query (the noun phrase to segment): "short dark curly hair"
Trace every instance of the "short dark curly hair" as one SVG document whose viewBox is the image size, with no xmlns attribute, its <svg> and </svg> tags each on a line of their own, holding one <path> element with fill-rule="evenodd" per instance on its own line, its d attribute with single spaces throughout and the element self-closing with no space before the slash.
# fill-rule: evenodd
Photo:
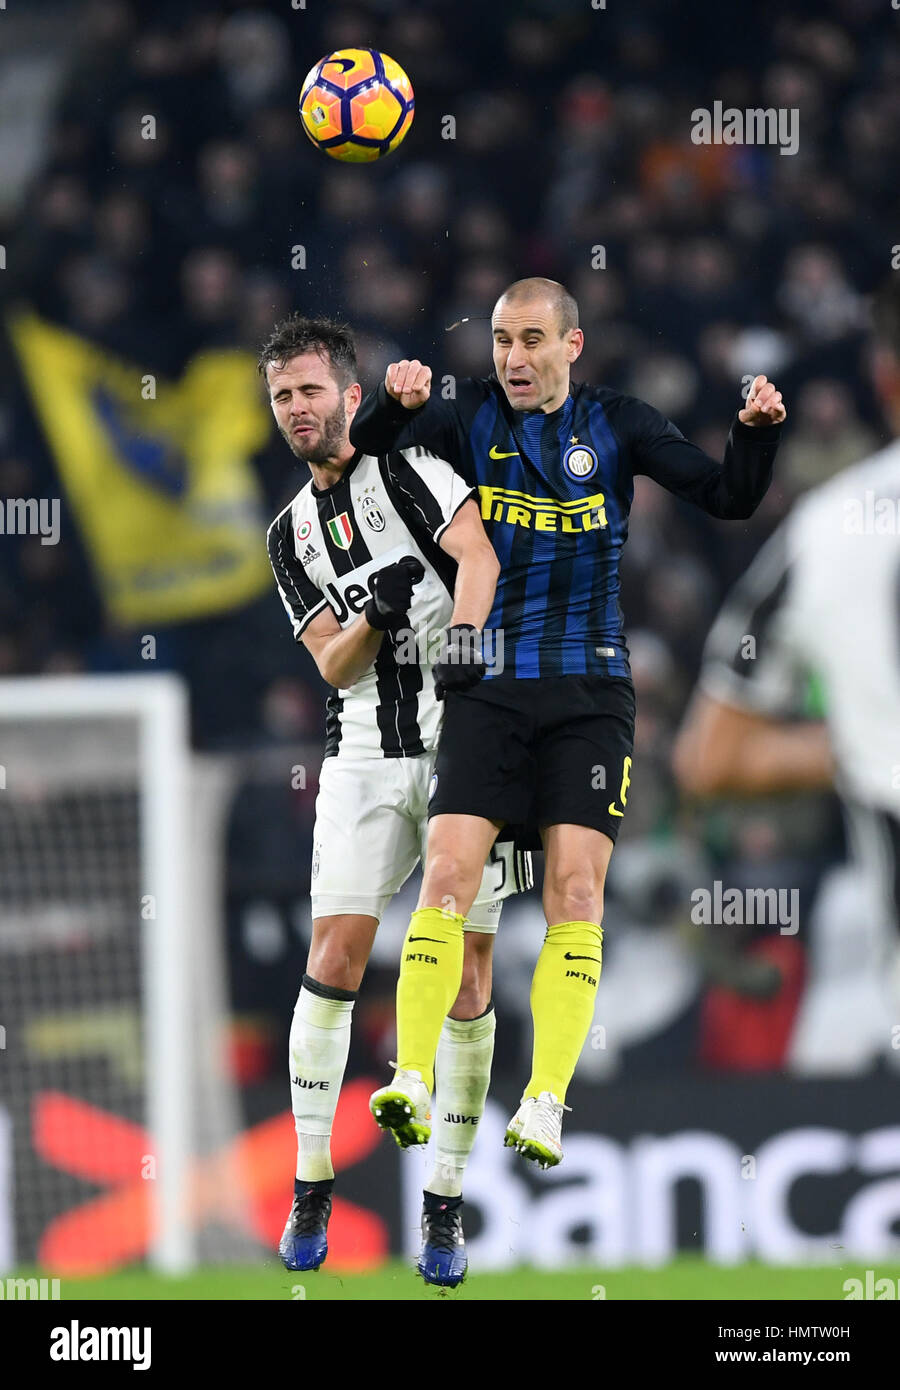
<svg viewBox="0 0 900 1390">
<path fill-rule="evenodd" d="M 312 351 L 329 362 L 339 387 L 343 390 L 358 380 L 358 368 L 354 337 L 347 324 L 324 318 L 311 318 L 295 313 L 276 325 L 271 335 L 261 348 L 258 361 L 259 374 L 265 378 L 267 366 L 271 363 L 281 368 L 293 357 Z"/>
</svg>

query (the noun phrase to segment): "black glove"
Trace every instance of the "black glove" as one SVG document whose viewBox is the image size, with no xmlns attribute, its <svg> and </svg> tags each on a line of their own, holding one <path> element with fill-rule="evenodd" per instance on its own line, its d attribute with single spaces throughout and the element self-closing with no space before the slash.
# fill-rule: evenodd
<svg viewBox="0 0 900 1390">
<path fill-rule="evenodd" d="M 372 576 L 371 585 L 373 597 L 367 602 L 364 611 L 366 621 L 373 629 L 382 631 L 400 626 L 406 621 L 412 598 L 413 587 L 424 578 L 425 571 L 421 562 L 413 556 L 404 556 L 401 560 L 379 571 Z"/>
<path fill-rule="evenodd" d="M 436 698 L 441 701 L 447 691 L 460 692 L 473 687 L 485 674 L 486 669 L 482 652 L 482 636 L 474 625 L 465 623 L 451 626 L 446 633 L 446 642 L 442 648 L 442 659 L 433 666 Z"/>
</svg>

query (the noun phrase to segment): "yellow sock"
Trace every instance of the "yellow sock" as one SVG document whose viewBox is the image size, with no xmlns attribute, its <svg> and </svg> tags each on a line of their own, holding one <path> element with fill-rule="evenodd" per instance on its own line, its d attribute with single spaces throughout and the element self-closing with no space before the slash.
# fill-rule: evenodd
<svg viewBox="0 0 900 1390">
<path fill-rule="evenodd" d="M 533 975 L 531 997 L 534 1037 L 532 1073 L 524 1097 L 537 1097 L 541 1092 L 550 1091 L 562 1102 L 592 1022 L 602 959 L 602 927 L 591 922 L 569 922 L 549 927 Z"/>
<path fill-rule="evenodd" d="M 464 942 L 462 915 L 445 913 L 442 909 L 426 908 L 413 913 L 403 947 L 397 991 L 398 1068 L 419 1071 L 430 1092 L 434 1086 L 434 1060 L 444 1020 L 458 993 L 462 978 Z"/>
</svg>

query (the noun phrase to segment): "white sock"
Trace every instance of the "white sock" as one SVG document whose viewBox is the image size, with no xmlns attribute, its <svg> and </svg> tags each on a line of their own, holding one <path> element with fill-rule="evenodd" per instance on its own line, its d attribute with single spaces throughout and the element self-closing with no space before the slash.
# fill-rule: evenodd
<svg viewBox="0 0 900 1390">
<path fill-rule="evenodd" d="M 490 1078 L 496 1019 L 492 1005 L 486 1014 L 472 1020 L 445 1019 L 436 1053 L 434 1110 L 435 1164 L 425 1190 L 441 1196 L 454 1197 L 461 1196 L 463 1175 L 484 1109 Z"/>
<path fill-rule="evenodd" d="M 309 978 L 305 976 L 293 1014 L 289 1045 L 292 1108 L 298 1140 L 297 1179 L 319 1181 L 334 1177 L 330 1148 L 330 1138 L 349 1050 L 352 1011 L 355 999 L 323 997 L 307 987 Z M 334 991 L 347 996 L 350 991 Z"/>
</svg>

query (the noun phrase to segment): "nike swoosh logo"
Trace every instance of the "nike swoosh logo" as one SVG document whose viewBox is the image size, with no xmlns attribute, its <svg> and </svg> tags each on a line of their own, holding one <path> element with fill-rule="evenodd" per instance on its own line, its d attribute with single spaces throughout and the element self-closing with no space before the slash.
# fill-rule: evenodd
<svg viewBox="0 0 900 1390">
<path fill-rule="evenodd" d="M 409 943 L 420 941 L 426 941 L 433 942 L 436 944 L 448 944 L 444 941 L 439 939 L 423 937 L 410 937 L 407 938 Z"/>
<path fill-rule="evenodd" d="M 591 957 L 576 955 L 566 952 L 563 959 L 570 960 L 589 960 L 601 965 L 601 961 Z"/>
<path fill-rule="evenodd" d="M 616 809 L 614 803 L 610 803 L 608 807 L 608 813 L 613 816 L 622 817 L 624 816 L 624 811 Z"/>
<path fill-rule="evenodd" d="M 519 451 L 505 452 L 498 451 L 497 446 L 492 446 L 489 452 L 489 459 L 496 460 L 504 459 L 509 457 L 518 456 Z"/>
</svg>

